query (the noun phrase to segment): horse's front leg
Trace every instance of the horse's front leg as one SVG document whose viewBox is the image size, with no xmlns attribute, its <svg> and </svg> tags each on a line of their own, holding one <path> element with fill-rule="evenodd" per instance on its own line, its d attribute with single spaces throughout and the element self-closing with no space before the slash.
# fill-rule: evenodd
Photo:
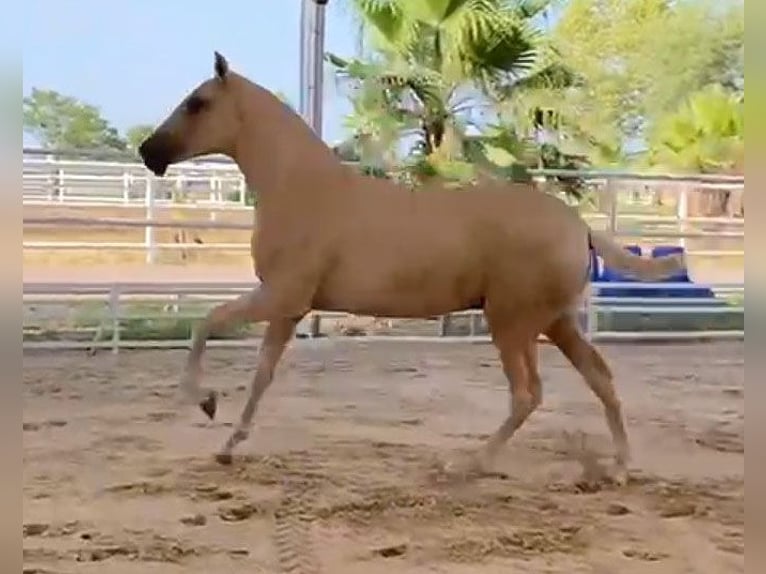
<svg viewBox="0 0 766 574">
<path fill-rule="evenodd" d="M 278 290 L 271 290 L 264 282 L 233 300 L 216 306 L 210 310 L 205 318 L 195 329 L 181 384 L 181 389 L 186 398 L 198 405 L 210 419 L 214 419 L 217 408 L 217 396 L 215 391 L 204 389 L 200 386 L 202 357 L 206 347 L 206 343 L 211 333 L 225 328 L 237 322 L 288 321 L 284 317 L 292 315 L 298 316 L 301 312 L 291 313 L 290 308 L 300 307 Z"/>
<path fill-rule="evenodd" d="M 220 451 L 216 456 L 216 460 L 222 464 L 232 464 L 232 452 L 236 445 L 248 438 L 259 400 L 272 381 L 276 367 L 288 343 L 292 338 L 298 321 L 294 319 L 275 319 L 269 323 L 261 346 L 259 350 L 256 370 L 251 384 L 249 396 L 241 414 L 239 423 Z"/>
</svg>

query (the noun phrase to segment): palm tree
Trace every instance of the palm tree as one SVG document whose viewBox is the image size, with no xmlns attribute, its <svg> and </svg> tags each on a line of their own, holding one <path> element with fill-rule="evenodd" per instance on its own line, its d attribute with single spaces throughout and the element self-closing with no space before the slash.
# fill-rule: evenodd
<svg viewBox="0 0 766 574">
<path fill-rule="evenodd" d="M 390 157 L 391 149 L 409 137 L 415 140 L 411 150 L 417 157 L 452 162 L 464 155 L 464 143 L 468 127 L 484 124 L 491 117 L 497 100 L 510 97 L 515 91 L 553 83 L 565 84 L 573 79 L 552 53 L 545 53 L 542 33 L 530 23 L 552 2 L 545 0 L 532 0 L 511 2 L 500 0 L 351 0 L 376 53 L 368 59 L 345 59 L 329 53 L 326 58 L 335 66 L 339 78 L 352 87 L 351 99 L 355 109 L 347 124 L 359 141 L 376 140 L 380 152 L 385 151 Z"/>
<path fill-rule="evenodd" d="M 720 84 L 713 84 L 689 97 L 688 101 L 676 112 L 660 119 L 649 133 L 649 163 L 653 165 L 679 170 L 708 173 L 728 171 L 740 163 L 744 155 L 744 97 L 728 91 Z"/>
<path fill-rule="evenodd" d="M 686 103 L 676 112 L 660 119 L 650 131 L 647 164 L 661 168 L 696 173 L 743 173 L 744 163 L 744 95 L 730 91 L 720 84 L 713 84 L 689 96 Z M 729 211 L 729 203 L 736 194 L 727 190 L 703 190 L 698 196 L 702 205 L 691 206 L 692 215 L 702 215 L 719 216 Z"/>
</svg>

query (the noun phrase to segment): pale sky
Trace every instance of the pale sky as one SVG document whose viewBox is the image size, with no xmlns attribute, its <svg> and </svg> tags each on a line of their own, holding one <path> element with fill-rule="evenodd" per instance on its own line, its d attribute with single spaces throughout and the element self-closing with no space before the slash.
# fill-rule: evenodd
<svg viewBox="0 0 766 574">
<path fill-rule="evenodd" d="M 270 89 L 283 91 L 297 107 L 299 99 L 299 38 L 300 0 L 217 0 L 210 2 L 193 2 L 177 0 L 27 0 L 14 3 L 7 16 L 11 22 L 23 18 L 23 25 L 4 39 L 4 45 L 22 45 L 25 95 L 34 87 L 53 89 L 97 106 L 120 131 L 136 123 L 157 123 L 195 85 L 212 73 L 213 50 L 218 50 L 226 56 L 233 68 Z M 326 50 L 345 56 L 354 55 L 357 37 L 348 3 L 337 0 L 328 4 L 326 26 Z M 340 121 L 349 108 L 327 70 L 323 136 L 330 143 L 344 137 Z"/>
</svg>

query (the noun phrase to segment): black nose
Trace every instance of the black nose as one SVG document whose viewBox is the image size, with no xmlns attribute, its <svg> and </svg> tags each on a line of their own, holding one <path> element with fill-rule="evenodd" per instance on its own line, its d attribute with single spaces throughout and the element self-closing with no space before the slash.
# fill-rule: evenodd
<svg viewBox="0 0 766 574">
<path fill-rule="evenodd" d="M 138 148 L 138 153 L 142 159 L 142 160 L 146 161 L 148 157 L 151 157 L 152 140 L 151 136 L 142 142 Z"/>
<path fill-rule="evenodd" d="M 164 175 L 170 162 L 167 151 L 167 146 L 163 145 L 161 139 L 154 135 L 142 142 L 138 149 L 138 153 L 142 159 L 145 166 L 156 175 L 160 176 Z"/>
</svg>

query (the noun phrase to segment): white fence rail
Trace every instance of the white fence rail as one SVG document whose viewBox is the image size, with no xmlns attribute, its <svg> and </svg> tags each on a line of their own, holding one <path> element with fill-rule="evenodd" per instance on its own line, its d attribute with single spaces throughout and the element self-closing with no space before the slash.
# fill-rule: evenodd
<svg viewBox="0 0 766 574">
<path fill-rule="evenodd" d="M 124 207 L 142 210 L 143 218 L 24 216 L 24 226 L 71 227 L 140 227 L 144 229 L 144 241 L 110 242 L 84 241 L 23 241 L 23 249 L 32 250 L 141 250 L 148 264 L 154 262 L 161 250 L 214 250 L 229 251 L 250 250 L 249 240 L 238 243 L 158 243 L 154 231 L 160 228 L 249 230 L 251 223 L 215 222 L 216 212 L 249 210 L 245 182 L 236 165 L 229 161 L 216 160 L 181 163 L 170 168 L 165 178 L 155 178 L 139 162 L 97 161 L 82 159 L 61 159 L 38 150 L 25 150 L 23 165 L 23 204 L 29 207 Z M 618 237 L 671 240 L 684 246 L 689 239 L 728 240 L 728 246 L 696 247 L 688 249 L 689 256 L 728 257 L 744 255 L 744 248 L 736 240 L 744 240 L 744 219 L 731 217 L 688 217 L 689 196 L 703 188 L 729 190 L 744 189 L 744 177 L 723 175 L 634 174 L 625 172 L 540 170 L 533 173 L 539 180 L 548 177 L 579 177 L 588 181 L 609 199 L 607 213 L 588 213 L 585 218 L 603 225 Z M 632 206 L 630 201 L 618 201 L 629 191 L 639 204 L 650 195 L 645 189 L 658 184 L 678 194 L 675 215 L 665 215 L 624 212 Z M 170 208 L 174 210 L 209 210 L 209 219 L 170 221 L 157 218 L 161 211 Z M 625 185 L 634 187 L 628 190 L 617 188 Z"/>
<path fill-rule="evenodd" d="M 98 326 L 90 329 L 91 338 L 84 340 L 24 340 L 24 349 L 85 349 L 108 348 L 115 353 L 124 348 L 184 348 L 189 346 L 191 338 L 175 339 L 146 339 L 126 336 L 124 326 L 127 321 L 160 319 L 189 320 L 201 318 L 213 304 L 232 298 L 252 288 L 252 283 L 211 283 L 188 282 L 176 284 L 138 283 L 24 283 L 24 308 L 43 316 L 34 321 L 25 321 L 25 332 L 30 333 L 37 329 L 51 331 L 50 325 L 53 319 L 45 313 L 45 306 L 64 307 L 70 312 L 78 307 L 99 302 L 102 311 L 97 318 Z M 702 286 L 685 283 L 667 283 L 655 284 L 631 283 L 594 283 L 581 311 L 583 326 L 589 338 L 596 341 L 699 340 L 744 339 L 744 284 L 721 284 L 707 285 L 716 295 L 715 299 L 688 297 L 614 297 L 601 295 L 602 288 L 626 288 L 644 290 L 656 288 L 698 289 Z M 477 333 L 482 330 L 481 311 L 467 311 L 437 318 L 433 335 L 413 335 L 409 334 L 366 336 L 364 340 L 422 340 L 447 342 L 462 341 L 489 341 L 489 335 Z M 710 328 L 702 324 L 699 328 L 652 330 L 626 328 L 619 330 L 601 327 L 604 317 L 616 318 L 638 314 L 645 319 L 662 315 L 696 315 L 741 317 L 741 325 Z M 322 332 L 322 320 L 349 317 L 346 313 L 313 312 L 306 319 L 307 336 L 319 336 Z M 457 316 L 471 316 L 468 335 L 449 336 L 449 324 Z M 252 346 L 252 337 L 223 340 L 211 340 L 211 346 Z M 180 310 L 194 304 L 194 312 Z"/>
<path fill-rule="evenodd" d="M 244 210 L 250 211 L 244 178 L 233 163 L 214 158 L 172 166 L 164 179 L 155 178 L 140 163 L 118 160 L 66 159 L 40 151 L 25 150 L 23 164 L 24 228 L 104 228 L 143 229 L 143 242 L 136 237 L 125 241 L 55 241 L 46 236 L 22 242 L 24 251 L 104 250 L 144 251 L 147 263 L 153 263 L 162 250 L 250 251 L 250 244 L 244 233 L 242 242 L 160 243 L 154 232 L 159 229 L 231 230 L 250 231 L 252 221 L 216 221 L 217 213 L 228 212 L 230 220 Z M 578 177 L 588 181 L 606 201 L 600 212 L 584 214 L 592 224 L 609 229 L 615 236 L 648 243 L 666 242 L 684 245 L 690 257 L 744 257 L 744 218 L 689 216 L 689 202 L 701 190 L 742 190 L 745 182 L 743 176 L 651 174 L 612 172 L 544 170 L 534 172 L 539 181 L 549 177 Z M 146 301 L 161 301 L 173 308 L 190 301 L 205 306 L 251 288 L 251 283 L 203 284 L 65 284 L 24 284 L 25 308 L 75 309 L 98 302 L 107 309 L 98 329 L 92 333 L 96 340 L 25 340 L 25 348 L 86 348 L 109 347 L 115 351 L 127 347 L 184 347 L 189 340 L 128 340 L 122 325 L 137 317 L 134 307 Z M 583 326 L 595 340 L 744 338 L 744 326 L 733 328 L 689 329 L 653 330 L 650 319 L 678 316 L 730 317 L 744 314 L 743 305 L 712 305 L 707 299 L 666 297 L 600 297 L 600 287 L 621 287 L 611 283 L 594 286 L 583 308 Z M 466 340 L 466 336 L 447 336 L 452 319 L 461 315 L 471 315 L 468 339 L 486 340 L 479 313 L 471 312 L 438 319 L 435 341 Z M 647 207 L 658 184 L 675 195 L 673 212 L 661 214 Z M 636 328 L 614 329 L 612 317 L 640 316 L 650 318 Z M 340 315 L 315 313 L 308 320 L 309 332 L 317 335 L 323 322 Z M 711 285 L 718 295 L 737 293 L 744 297 L 744 283 Z M 165 313 L 154 309 L 145 319 L 183 319 L 184 313 Z M 198 213 L 182 220 L 166 220 L 168 209 Z M 92 217 L 90 208 L 110 208 L 110 217 Z M 212 345 L 249 345 L 247 340 L 212 341 Z M 113 208 L 126 208 L 126 217 L 113 217 Z M 657 285 L 628 283 L 630 289 L 652 288 Z M 676 285 L 680 289 L 699 288 L 687 283 Z M 109 333 L 109 340 L 100 340 L 100 333 Z M 42 328 L 51 321 L 42 316 Z M 191 315 L 200 316 L 199 308 Z"/>
</svg>

